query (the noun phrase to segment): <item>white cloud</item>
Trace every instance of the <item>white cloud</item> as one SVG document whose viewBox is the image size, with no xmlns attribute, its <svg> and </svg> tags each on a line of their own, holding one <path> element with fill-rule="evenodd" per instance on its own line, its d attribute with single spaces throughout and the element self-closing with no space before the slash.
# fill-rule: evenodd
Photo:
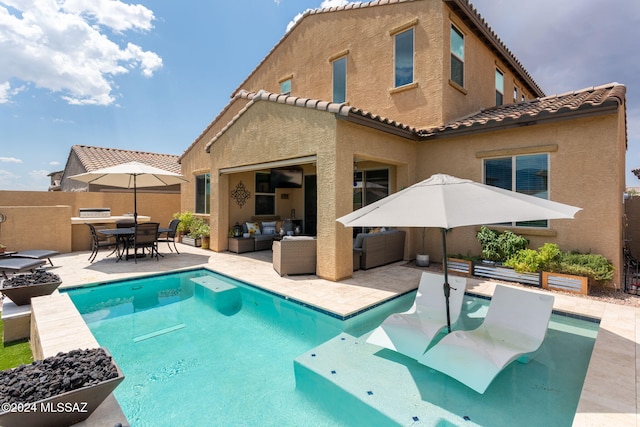
<svg viewBox="0 0 640 427">
<path fill-rule="evenodd" d="M 15 93 L 25 87 L 11 88 L 15 81 L 32 82 L 35 86 L 57 93 L 70 104 L 83 105 L 108 105 L 116 101 L 112 91 L 116 86 L 113 80 L 115 76 L 127 73 L 132 69 L 139 68 L 143 76 L 150 77 L 162 66 L 162 59 L 154 52 L 144 50 L 131 42 L 122 47 L 107 36 L 112 33 L 120 34 L 125 31 L 150 31 L 155 18 L 152 11 L 141 5 L 129 5 L 117 0 L 32 0 L 28 2 L 21 0 L 3 0 L 0 4 L 0 103 L 7 103 Z"/>
<path fill-rule="evenodd" d="M 29 172 L 29 176 L 33 179 L 39 179 L 44 178 L 48 179 L 48 175 L 50 172 L 46 170 L 32 170 Z"/>
<path fill-rule="evenodd" d="M 15 158 L 11 157 L 0 157 L 0 162 L 5 163 L 16 163 L 20 164 L 24 162 L 20 159 Z"/>
<path fill-rule="evenodd" d="M 57 161 L 52 161 L 48 163 L 49 165 L 53 166 L 57 166 L 61 164 L 61 162 Z"/>
</svg>

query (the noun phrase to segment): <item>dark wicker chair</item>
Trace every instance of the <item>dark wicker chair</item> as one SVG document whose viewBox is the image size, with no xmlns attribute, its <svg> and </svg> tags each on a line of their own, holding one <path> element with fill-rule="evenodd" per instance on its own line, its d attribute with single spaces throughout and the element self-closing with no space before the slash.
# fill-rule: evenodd
<svg viewBox="0 0 640 427">
<path fill-rule="evenodd" d="M 116 251 L 118 244 L 115 239 L 108 238 L 105 236 L 100 236 L 97 232 L 96 228 L 93 224 L 85 223 L 89 228 L 91 235 L 92 241 L 91 248 L 92 252 L 88 259 L 92 263 L 95 259 L 97 255 L 100 248 L 113 248 L 112 253 Z"/>
<path fill-rule="evenodd" d="M 150 257 L 154 257 L 154 252 L 157 261 L 159 256 L 157 243 L 159 223 L 151 222 L 136 224 L 133 237 L 133 241 L 130 247 L 133 247 L 134 254 L 133 255 L 134 260 L 137 264 L 138 249 L 150 249 Z M 127 247 L 127 258 L 129 258 L 128 249 Z"/>
<path fill-rule="evenodd" d="M 157 241 L 158 243 L 163 242 L 167 243 L 169 248 L 173 253 L 173 249 L 171 247 L 171 243 L 173 243 L 175 250 L 175 252 L 179 254 L 176 244 L 177 228 L 181 220 L 179 219 L 172 219 L 168 225 L 169 231 L 161 233 L 161 236 Z"/>
</svg>

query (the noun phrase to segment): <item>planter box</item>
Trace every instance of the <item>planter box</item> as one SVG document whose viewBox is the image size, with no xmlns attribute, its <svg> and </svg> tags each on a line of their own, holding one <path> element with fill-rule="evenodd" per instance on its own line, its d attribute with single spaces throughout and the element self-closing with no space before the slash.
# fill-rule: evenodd
<svg viewBox="0 0 640 427">
<path fill-rule="evenodd" d="M 30 304 L 31 298 L 40 296 L 49 295 L 57 289 L 62 282 L 60 281 L 54 282 L 13 287 L 2 287 L 0 290 L 4 295 L 12 300 L 18 306 L 26 305 Z"/>
<path fill-rule="evenodd" d="M 541 284 L 540 273 L 518 273 L 514 270 L 510 268 L 482 263 L 474 264 L 473 274 L 476 276 L 485 277 L 500 280 L 509 281 L 533 285 L 539 287 Z"/>
<path fill-rule="evenodd" d="M 473 263 L 470 261 L 460 259 L 452 258 L 447 258 L 448 271 L 459 275 L 470 276 L 473 274 Z"/>
<path fill-rule="evenodd" d="M 558 290 L 583 294 L 585 296 L 588 292 L 588 277 L 571 275 L 558 273 L 542 272 L 542 287 L 546 289 Z"/>
<path fill-rule="evenodd" d="M 201 238 L 192 238 L 188 236 L 182 236 L 182 243 L 188 245 L 196 247 L 200 247 L 201 245 Z"/>
</svg>

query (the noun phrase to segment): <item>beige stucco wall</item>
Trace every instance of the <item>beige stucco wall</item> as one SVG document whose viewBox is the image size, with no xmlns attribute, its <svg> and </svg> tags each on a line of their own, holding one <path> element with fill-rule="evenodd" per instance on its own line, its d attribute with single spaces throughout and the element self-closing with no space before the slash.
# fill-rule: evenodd
<svg viewBox="0 0 640 427">
<path fill-rule="evenodd" d="M 7 220 L 0 225 L 0 242 L 10 250 L 49 249 L 65 252 L 90 249 L 90 239 L 88 228 L 82 225 L 71 225 L 71 217 L 76 217 L 80 208 L 109 207 L 113 216 L 133 211 L 133 194 L 116 192 L 38 192 L 0 191 L 0 213 L 6 215 Z M 138 214 L 150 216 L 152 220 L 166 226 L 174 213 L 180 211 L 180 196 L 176 194 L 147 193 L 139 190 L 137 200 Z"/>
<path fill-rule="evenodd" d="M 309 15 L 299 22 L 298 26 L 283 38 L 239 87 L 251 91 L 265 90 L 275 93 L 280 93 L 280 82 L 288 77 L 292 79 L 291 95 L 332 101 L 332 59 L 347 55 L 347 102 L 351 105 L 405 123 L 420 127 L 438 126 L 444 122 L 462 117 L 495 104 L 494 72 L 497 63 L 505 74 L 505 102 L 511 102 L 514 83 L 521 87 L 525 87 L 514 76 L 459 18 L 440 0 L 426 0 L 406 3 L 385 5 Z M 403 90 L 394 89 L 394 31 L 414 22 L 415 31 L 414 84 Z M 450 65 L 449 27 L 452 21 L 465 32 L 465 95 L 449 85 Z"/>
<path fill-rule="evenodd" d="M 425 179 L 435 173 L 444 173 L 483 182 L 483 157 L 503 157 L 515 154 L 548 152 L 550 157 L 549 182 L 549 194 L 551 200 L 583 208 L 573 220 L 551 220 L 549 231 L 518 228 L 514 231 L 530 239 L 530 248 L 537 248 L 546 242 L 557 243 L 563 251 L 574 250 L 601 254 L 613 262 L 616 268 L 615 284 L 620 284 L 622 260 L 621 238 L 623 231 L 623 208 L 624 174 L 619 171 L 624 166 L 625 134 L 620 134 L 618 114 L 610 114 L 583 119 L 530 126 L 523 128 L 436 140 L 421 144 L 417 157 L 420 165 L 419 179 Z M 480 254 L 480 247 L 474 236 L 478 227 L 465 227 L 448 232 L 448 253 Z M 436 259 L 442 256 L 440 235 L 434 230 L 429 230 L 427 240 L 427 249 Z"/>
<path fill-rule="evenodd" d="M 253 196 L 254 171 L 220 175 L 218 169 L 310 156 L 316 156 L 316 165 L 308 164 L 304 166 L 305 173 L 315 173 L 317 177 L 317 189 L 318 207 L 317 214 L 318 261 L 317 272 L 319 276 L 333 280 L 338 280 L 352 275 L 352 231 L 335 222 L 336 218 L 352 211 L 353 201 L 353 158 L 363 159 L 363 166 L 385 163 L 391 171 L 391 192 L 397 191 L 399 185 L 405 186 L 415 172 L 415 142 L 336 119 L 334 114 L 303 108 L 263 101 L 254 104 L 211 146 L 212 182 L 211 248 L 218 251 L 226 250 L 228 246 L 228 230 L 239 218 L 248 219 L 254 215 L 252 199 L 241 209 L 231 198 L 231 192 L 241 179 Z M 287 217 L 292 206 L 303 216 L 303 189 L 286 190 L 280 189 L 276 200 L 277 215 Z M 289 192 L 287 203 L 283 204 L 279 196 L 281 192 Z"/>
</svg>

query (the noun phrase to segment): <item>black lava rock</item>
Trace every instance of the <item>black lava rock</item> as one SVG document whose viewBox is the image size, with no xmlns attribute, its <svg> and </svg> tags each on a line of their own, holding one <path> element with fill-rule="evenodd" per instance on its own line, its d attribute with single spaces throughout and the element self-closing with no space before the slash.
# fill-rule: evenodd
<svg viewBox="0 0 640 427">
<path fill-rule="evenodd" d="M 4 280 L 3 285 L 4 288 L 15 287 L 28 286 L 40 284 L 59 282 L 61 281 L 59 276 L 53 273 L 48 272 L 41 270 L 37 270 L 33 273 L 25 274 L 15 275 L 8 279 Z"/>
<path fill-rule="evenodd" d="M 55 356 L 0 372 L 0 405 L 6 403 L 32 403 L 55 396 L 63 393 L 99 383 L 118 376 L 118 370 L 111 357 L 101 348 L 82 350 L 73 350 L 67 353 L 59 353 Z"/>
</svg>

